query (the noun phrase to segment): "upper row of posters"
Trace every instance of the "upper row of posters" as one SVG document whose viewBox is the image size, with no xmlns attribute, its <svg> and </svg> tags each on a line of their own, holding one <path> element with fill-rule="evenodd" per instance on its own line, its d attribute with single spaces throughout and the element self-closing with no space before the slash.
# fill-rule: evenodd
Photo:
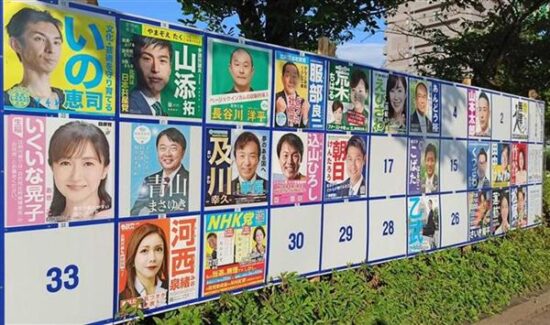
<svg viewBox="0 0 550 325">
<path fill-rule="evenodd" d="M 4 12 L 4 64 L 11 69 L 4 69 L 4 108 L 46 112 L 57 111 L 114 115 L 118 108 L 122 117 L 160 118 L 189 121 L 201 121 L 204 114 L 208 123 L 336 130 L 381 133 L 414 134 L 490 138 L 502 140 L 514 139 L 541 142 L 544 104 L 476 89 L 443 84 L 434 80 L 406 76 L 340 61 L 330 60 L 309 54 L 269 48 L 231 40 L 216 39 L 192 32 L 172 29 L 121 19 L 118 28 L 114 17 L 39 3 L 7 1 Z M 118 48 L 120 55 L 119 66 L 116 59 Z"/>
</svg>

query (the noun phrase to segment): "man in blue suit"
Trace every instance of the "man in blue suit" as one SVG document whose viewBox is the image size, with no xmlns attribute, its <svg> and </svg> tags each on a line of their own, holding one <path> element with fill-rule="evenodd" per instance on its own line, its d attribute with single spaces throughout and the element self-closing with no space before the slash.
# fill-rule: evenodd
<svg viewBox="0 0 550 325">
<path fill-rule="evenodd" d="M 141 36 L 134 36 L 133 63 L 137 76 L 137 86 L 130 92 L 129 99 L 129 113 L 134 114 L 161 116 L 167 116 L 166 109 L 161 100 L 161 93 L 169 81 L 171 73 L 171 66 L 172 48 L 171 43 L 165 40 Z"/>
<path fill-rule="evenodd" d="M 346 148 L 346 170 L 349 178 L 338 184 L 332 185 L 328 185 L 327 192 L 335 196 L 335 198 L 355 197 L 359 196 L 366 195 L 365 177 L 363 175 L 366 159 L 366 146 L 365 141 L 360 137 L 354 134 L 348 141 Z"/>
<path fill-rule="evenodd" d="M 411 113 L 410 130 L 411 132 L 426 133 L 432 133 L 432 123 L 427 115 L 428 111 L 428 91 L 427 86 L 423 83 L 419 82 L 416 86 L 415 93 L 415 112 Z"/>
</svg>

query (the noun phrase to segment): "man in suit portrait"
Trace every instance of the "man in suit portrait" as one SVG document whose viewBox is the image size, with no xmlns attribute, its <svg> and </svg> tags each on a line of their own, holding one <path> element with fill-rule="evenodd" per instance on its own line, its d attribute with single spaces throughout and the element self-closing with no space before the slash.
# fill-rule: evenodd
<svg viewBox="0 0 550 325">
<path fill-rule="evenodd" d="M 415 112 L 413 112 L 411 116 L 410 129 L 411 132 L 419 132 L 423 133 L 432 132 L 432 123 L 428 117 L 428 91 L 427 86 L 423 83 L 419 82 L 416 86 L 415 93 Z"/>
<path fill-rule="evenodd" d="M 421 185 L 422 193 L 428 193 L 437 192 L 439 184 L 438 176 L 435 171 L 437 167 L 437 150 L 434 144 L 430 143 L 426 146 L 424 154 L 424 158 L 425 174 L 424 180 Z"/>
<path fill-rule="evenodd" d="M 257 174 L 257 168 L 260 160 L 261 150 L 260 142 L 257 137 L 252 132 L 246 131 L 240 134 L 237 138 L 234 145 L 233 152 L 235 160 L 234 161 L 238 171 L 238 176 L 231 181 L 232 193 L 235 195 L 260 195 L 265 194 L 268 182 Z"/>
<path fill-rule="evenodd" d="M 231 53 L 230 57 L 229 68 L 229 72 L 232 78 L 233 82 L 233 87 L 225 93 L 234 93 L 249 92 L 253 91 L 251 84 L 254 73 L 254 68 L 253 59 L 249 51 L 244 48 L 237 48 Z"/>
<path fill-rule="evenodd" d="M 477 172 L 476 187 L 477 189 L 481 189 L 490 187 L 490 183 L 488 178 L 487 175 L 487 171 L 488 159 L 486 151 L 482 148 L 479 152 L 477 156 Z"/>
<path fill-rule="evenodd" d="M 166 116 L 166 104 L 162 102 L 161 93 L 169 81 L 171 73 L 171 68 L 172 46 L 169 41 L 136 35 L 133 40 L 134 45 L 133 50 L 133 62 L 137 77 L 137 86 L 129 93 L 129 113 L 134 114 L 161 116 Z"/>
<path fill-rule="evenodd" d="M 359 196 L 366 194 L 366 185 L 365 178 L 363 175 L 366 159 L 366 146 L 365 141 L 361 137 L 354 135 L 348 141 L 346 147 L 346 170 L 348 175 L 347 179 L 340 183 L 335 185 L 332 189 L 326 189 L 334 194 L 338 198 Z"/>
<path fill-rule="evenodd" d="M 186 140 L 182 133 L 177 129 L 172 127 L 164 130 L 158 134 L 156 142 L 157 157 L 162 168 L 163 169 L 145 178 L 140 188 L 138 197 L 135 202 L 131 210 L 131 215 L 137 215 L 158 214 L 172 212 L 188 211 L 189 173 L 182 164 L 186 148 Z"/>
</svg>

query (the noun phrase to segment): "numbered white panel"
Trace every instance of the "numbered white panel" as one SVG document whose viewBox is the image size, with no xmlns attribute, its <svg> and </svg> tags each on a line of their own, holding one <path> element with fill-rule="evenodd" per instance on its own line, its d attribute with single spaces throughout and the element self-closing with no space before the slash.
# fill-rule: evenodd
<svg viewBox="0 0 550 325">
<path fill-rule="evenodd" d="M 544 134 L 544 103 L 542 102 L 529 101 L 529 142 L 543 142 Z"/>
<path fill-rule="evenodd" d="M 394 195 L 401 195 L 406 193 L 407 138 L 371 136 L 371 140 L 369 185 L 369 195 L 372 197 Z"/>
<path fill-rule="evenodd" d="M 441 147 L 440 188 L 441 192 L 449 191 L 464 190 L 467 188 L 467 141 L 449 140 L 441 140 Z"/>
<path fill-rule="evenodd" d="M 369 231 L 368 252 L 368 261 L 372 262 L 384 259 L 405 255 L 407 250 L 407 231 L 406 198 L 396 198 L 392 199 L 373 200 L 369 202 L 369 218 L 368 227 Z"/>
<path fill-rule="evenodd" d="M 448 85 L 442 85 L 441 89 L 442 115 L 442 131 L 441 135 L 445 137 L 454 137 L 467 138 L 467 109 L 466 105 L 467 99 L 467 92 L 465 88 Z"/>
<path fill-rule="evenodd" d="M 511 98 L 506 96 L 494 94 L 492 96 L 493 108 L 492 121 L 493 131 L 492 135 L 493 139 L 509 141 L 511 138 Z"/>
<path fill-rule="evenodd" d="M 528 178 L 528 183 L 537 183 L 542 182 L 543 166 L 543 146 L 540 144 L 529 144 L 527 152 L 528 152 L 528 172 L 527 170 Z"/>
<path fill-rule="evenodd" d="M 527 197 L 528 201 L 527 207 L 528 213 L 528 219 L 527 226 L 538 224 L 542 222 L 542 185 L 533 185 L 528 187 L 528 193 Z"/>
<path fill-rule="evenodd" d="M 324 207 L 324 215 L 322 253 L 322 269 L 327 270 L 352 264 L 363 262 L 366 260 L 367 222 L 367 201 L 356 201 L 354 202 L 348 202 L 332 204 L 326 204 Z"/>
<path fill-rule="evenodd" d="M 440 197 L 441 207 L 441 246 L 443 247 L 460 244 L 468 241 L 468 223 L 467 198 L 467 192 L 460 193 L 441 195 Z"/>
<path fill-rule="evenodd" d="M 269 268 L 268 279 L 279 277 L 282 272 L 296 272 L 299 274 L 314 272 L 319 270 L 321 218 L 321 205 L 311 205 L 305 206 L 271 209 L 270 245 L 269 243 Z"/>
<path fill-rule="evenodd" d="M 68 323 L 88 323 L 112 318 L 113 304 L 113 267 L 114 255 L 113 224 L 104 224 L 76 227 L 9 233 L 5 237 L 6 323 L 47 323 L 51 324 Z"/>
</svg>

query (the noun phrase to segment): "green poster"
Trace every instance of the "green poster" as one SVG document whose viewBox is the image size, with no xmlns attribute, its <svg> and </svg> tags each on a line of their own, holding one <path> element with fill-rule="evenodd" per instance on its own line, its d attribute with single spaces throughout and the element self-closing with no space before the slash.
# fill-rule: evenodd
<svg viewBox="0 0 550 325">
<path fill-rule="evenodd" d="M 203 36 L 196 34 L 144 24 L 121 20 L 120 24 L 121 42 L 121 114 L 128 114 L 160 117 L 202 119 L 202 113 L 203 81 L 202 77 L 203 61 Z"/>
</svg>

